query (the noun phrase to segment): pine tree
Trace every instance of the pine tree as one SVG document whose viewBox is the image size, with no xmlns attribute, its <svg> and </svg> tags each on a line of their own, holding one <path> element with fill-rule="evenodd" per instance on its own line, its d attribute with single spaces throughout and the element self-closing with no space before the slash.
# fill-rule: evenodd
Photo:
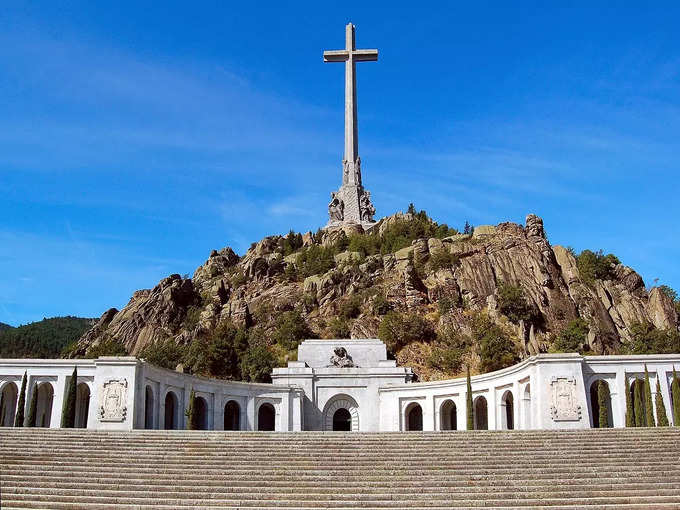
<svg viewBox="0 0 680 510">
<path fill-rule="evenodd" d="M 66 398 L 63 405 L 61 423 L 61 428 L 73 428 L 75 424 L 76 390 L 77 392 L 77 367 L 75 367 L 68 385 Z"/>
<path fill-rule="evenodd" d="M 673 414 L 673 418 L 674 426 L 680 427 L 680 380 L 676 372 L 675 367 L 673 367 L 673 378 L 671 386 L 672 398 Z"/>
<path fill-rule="evenodd" d="M 467 368 L 467 387 L 466 400 L 467 422 L 467 430 L 471 430 L 474 429 L 474 424 L 473 403 L 471 385 L 471 380 L 469 366 Z"/>
<path fill-rule="evenodd" d="M 667 415 L 660 386 L 660 379 L 657 375 L 656 382 L 656 393 L 655 397 L 656 409 L 656 418 L 657 426 L 669 426 Z"/>
<path fill-rule="evenodd" d="M 17 409 L 14 422 L 14 427 L 23 427 L 24 423 L 25 411 L 25 397 L 26 391 L 27 373 L 25 370 L 22 380 Z"/>
<path fill-rule="evenodd" d="M 30 402 L 28 415 L 25 422 L 25 427 L 36 427 L 37 402 L 38 392 L 37 384 L 33 384 L 33 389 L 31 393 L 31 398 Z"/>
<path fill-rule="evenodd" d="M 609 398 L 609 391 L 607 383 L 601 380 L 600 380 L 598 384 L 598 391 L 599 423 L 599 428 L 609 428 L 608 412 L 607 405 Z"/>
<path fill-rule="evenodd" d="M 196 411 L 195 404 L 195 391 L 192 389 L 190 393 L 189 402 L 188 408 L 185 411 L 185 415 L 187 418 L 187 430 L 198 430 L 197 421 Z"/>
<path fill-rule="evenodd" d="M 633 401 L 631 393 L 630 384 L 628 377 L 625 377 L 626 404 L 626 413 L 625 417 L 626 421 L 625 427 L 635 427 L 635 419 L 633 407 Z"/>
<path fill-rule="evenodd" d="M 646 426 L 651 427 L 657 426 L 654 420 L 653 401 L 652 403 L 651 388 L 649 378 L 649 374 L 645 363 L 645 378 L 644 389 L 645 393 L 644 398 L 645 411 L 646 421 Z"/>
<path fill-rule="evenodd" d="M 642 380 L 636 379 L 634 383 L 634 402 L 635 424 L 636 427 L 645 427 L 645 410 L 643 402 L 643 385 Z"/>
</svg>

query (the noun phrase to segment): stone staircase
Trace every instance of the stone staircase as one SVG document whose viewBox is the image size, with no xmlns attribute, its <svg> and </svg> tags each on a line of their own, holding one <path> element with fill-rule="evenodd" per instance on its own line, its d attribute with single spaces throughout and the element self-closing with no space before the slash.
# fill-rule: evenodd
<svg viewBox="0 0 680 510">
<path fill-rule="evenodd" d="M 393 509 L 510 508 L 539 509 L 680 509 L 680 428 L 618 429 L 572 431 L 512 431 L 376 433 L 277 433 L 160 431 L 111 432 L 81 430 L 0 428 L 0 509 L 29 509 L 269 509 L 274 508 Z"/>
</svg>

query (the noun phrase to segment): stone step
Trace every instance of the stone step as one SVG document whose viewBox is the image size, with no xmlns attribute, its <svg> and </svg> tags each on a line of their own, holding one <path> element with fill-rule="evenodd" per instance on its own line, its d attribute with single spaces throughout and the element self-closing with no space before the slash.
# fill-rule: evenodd
<svg viewBox="0 0 680 510">
<path fill-rule="evenodd" d="M 579 502 L 575 504 L 555 504 L 535 506 L 530 505 L 522 506 L 522 510 L 543 510 L 547 508 L 554 510 L 581 510 L 586 507 L 590 510 L 678 510 L 677 504 L 673 502 L 669 503 L 643 503 L 593 504 L 583 503 Z M 177 510 L 174 505 L 132 505 L 118 504 L 114 505 L 94 503 L 77 503 L 51 502 L 49 503 L 41 503 L 40 510 L 142 510 L 146 509 L 153 510 Z M 184 510 L 223 510 L 227 509 L 236 510 L 242 507 L 225 505 L 215 506 L 209 503 L 200 505 L 188 506 L 183 507 Z M 35 509 L 33 502 L 13 501 L 3 506 L 3 510 Z M 451 510 L 451 506 L 433 506 L 423 507 L 408 505 L 409 510 Z M 507 510 L 508 506 L 484 506 L 485 510 Z M 465 506 L 455 506 L 456 510 L 476 510 L 481 507 L 478 505 L 473 507 Z M 250 510 L 272 510 L 272 506 L 252 506 Z M 381 510 L 385 507 L 372 507 L 361 505 L 362 510 Z M 287 510 L 308 510 L 308 507 L 288 507 Z M 334 510 L 352 510 L 358 507 L 340 507 Z"/>
</svg>

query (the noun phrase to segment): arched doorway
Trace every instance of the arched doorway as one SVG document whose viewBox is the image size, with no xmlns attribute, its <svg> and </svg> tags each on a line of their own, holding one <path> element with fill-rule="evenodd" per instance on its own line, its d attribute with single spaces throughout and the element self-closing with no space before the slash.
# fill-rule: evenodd
<svg viewBox="0 0 680 510">
<path fill-rule="evenodd" d="M 165 412 L 164 429 L 168 430 L 172 430 L 178 428 L 175 418 L 177 410 L 177 398 L 173 391 L 168 391 L 165 398 Z"/>
<path fill-rule="evenodd" d="M 274 406 L 270 403 L 265 403 L 261 404 L 258 410 L 258 431 L 275 431 L 275 411 Z"/>
<path fill-rule="evenodd" d="M 445 400 L 441 406 L 440 411 L 440 430 L 457 430 L 457 409 L 455 403 L 451 400 Z"/>
<path fill-rule="evenodd" d="M 592 428 L 607 428 L 612 426 L 612 421 L 611 400 L 608 383 L 605 381 L 600 379 L 593 382 L 590 388 L 591 418 Z M 605 407 L 604 412 L 601 408 L 601 401 Z"/>
<path fill-rule="evenodd" d="M 486 398 L 482 396 L 478 396 L 474 401 L 473 410 L 474 408 L 474 430 L 488 430 L 488 416 L 487 403 Z"/>
<path fill-rule="evenodd" d="M 349 411 L 345 408 L 338 408 L 333 415 L 333 420 L 332 431 L 351 431 L 352 417 Z"/>
<path fill-rule="evenodd" d="M 344 429 L 337 429 L 336 426 L 342 426 L 335 422 L 336 413 L 341 409 L 345 410 L 349 413 L 350 417 L 350 431 L 359 431 L 359 410 L 358 405 L 354 399 L 350 396 L 345 394 L 340 394 L 330 398 L 324 407 L 322 422 L 325 430 L 329 431 L 338 430 L 346 430 Z M 339 413 L 338 418 L 346 416 L 344 413 Z"/>
<path fill-rule="evenodd" d="M 54 390 L 52 384 L 48 382 L 42 382 L 37 387 L 36 427 L 50 427 L 54 393 Z"/>
<path fill-rule="evenodd" d="M 522 399 L 523 419 L 523 428 L 528 430 L 532 428 L 531 403 L 531 396 L 530 385 L 528 382 L 525 387 Z"/>
<path fill-rule="evenodd" d="M 76 409 L 74 426 L 77 428 L 87 428 L 90 399 L 90 391 L 89 387 L 86 383 L 82 382 L 77 385 L 76 394 Z"/>
<path fill-rule="evenodd" d="M 417 403 L 410 403 L 407 408 L 405 413 L 406 417 L 405 423 L 407 431 L 423 431 L 423 421 L 422 410 L 421 406 Z"/>
<path fill-rule="evenodd" d="M 8 427 L 13 426 L 15 418 L 18 395 L 18 390 L 17 385 L 13 382 L 9 382 L 3 387 L 0 399 L 1 400 L 0 415 L 0 426 Z"/>
<path fill-rule="evenodd" d="M 153 391 L 148 384 L 145 391 L 145 429 L 154 429 L 154 400 Z"/>
<path fill-rule="evenodd" d="M 501 399 L 501 412 L 502 428 L 508 430 L 514 429 L 514 398 L 512 392 L 508 389 L 503 395 Z"/>
<path fill-rule="evenodd" d="M 238 403 L 233 400 L 229 400 L 225 406 L 224 415 L 224 430 L 235 431 L 240 430 L 240 407 Z"/>
<path fill-rule="evenodd" d="M 196 396 L 194 401 L 196 417 L 197 430 L 207 430 L 207 404 L 206 400 L 202 397 Z"/>
</svg>

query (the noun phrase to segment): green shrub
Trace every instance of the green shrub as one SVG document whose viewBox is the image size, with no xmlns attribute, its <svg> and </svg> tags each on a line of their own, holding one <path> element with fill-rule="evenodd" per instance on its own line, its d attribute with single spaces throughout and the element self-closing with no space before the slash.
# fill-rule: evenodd
<svg viewBox="0 0 680 510">
<path fill-rule="evenodd" d="M 350 338 L 350 325 L 349 321 L 345 318 L 341 317 L 334 317 L 329 321 L 327 326 L 330 337 L 334 339 L 346 338 Z"/>
<path fill-rule="evenodd" d="M 183 361 L 185 354 L 184 349 L 179 346 L 173 339 L 167 339 L 164 341 L 160 341 L 147 345 L 139 352 L 138 357 L 144 359 L 151 364 L 168 369 L 173 370 Z"/>
<path fill-rule="evenodd" d="M 377 254 L 381 252 L 381 242 L 379 236 L 376 234 L 351 234 L 349 237 L 348 250 L 352 252 L 356 252 L 360 253 L 362 257 Z"/>
<path fill-rule="evenodd" d="M 577 318 L 570 321 L 559 333 L 552 347 L 553 352 L 577 352 L 581 353 L 588 349 L 585 347 L 587 335 L 589 331 L 589 327 L 586 321 L 580 318 Z"/>
<path fill-rule="evenodd" d="M 28 415 L 26 419 L 25 426 L 28 427 L 36 427 L 37 413 L 37 399 L 38 395 L 37 388 L 37 384 L 34 384 L 32 389 Z"/>
<path fill-rule="evenodd" d="M 192 373 L 212 377 L 234 379 L 240 379 L 239 360 L 239 352 L 237 348 L 237 341 L 242 342 L 242 335 L 236 327 L 230 322 L 224 322 L 219 325 L 211 336 L 205 339 L 194 340 L 189 346 L 185 355 L 185 363 Z"/>
<path fill-rule="evenodd" d="M 626 427 L 635 427 L 635 417 L 633 405 L 633 399 L 631 393 L 630 383 L 629 382 L 628 377 L 625 377 L 626 404 L 626 413 L 625 415 Z"/>
<path fill-rule="evenodd" d="M 657 426 L 669 426 L 669 423 L 663 398 L 661 391 L 660 383 L 660 379 L 657 375 L 656 382 L 656 393 L 655 397 L 656 409 L 656 416 Z"/>
<path fill-rule="evenodd" d="M 680 379 L 676 372 L 675 367 L 673 367 L 673 377 L 671 385 L 672 400 L 673 422 L 676 427 L 680 426 Z"/>
<path fill-rule="evenodd" d="M 105 356 L 127 356 L 128 352 L 123 344 L 112 337 L 106 336 L 101 339 L 99 343 L 88 348 L 85 358 L 92 359 Z"/>
<path fill-rule="evenodd" d="M 480 367 L 483 372 L 498 370 L 509 366 L 519 361 L 517 349 L 509 334 L 502 328 L 496 324 L 485 314 L 479 313 L 473 318 L 472 325 L 472 338 L 479 347 L 480 361 Z"/>
<path fill-rule="evenodd" d="M 670 329 L 664 330 L 660 330 L 654 327 L 651 323 L 645 322 L 637 322 L 630 325 L 630 334 L 631 338 L 627 349 L 630 354 L 661 354 L 680 353 L 680 332 Z"/>
<path fill-rule="evenodd" d="M 69 380 L 66 393 L 66 397 L 63 404 L 61 420 L 61 428 L 74 428 L 75 422 L 75 410 L 77 394 L 77 367 L 75 367 L 71 377 Z"/>
<path fill-rule="evenodd" d="M 355 318 L 359 316 L 361 312 L 361 299 L 358 295 L 353 295 L 341 302 L 340 307 L 340 316 L 346 319 L 351 319 Z"/>
<path fill-rule="evenodd" d="M 471 337 L 462 333 L 453 327 L 447 326 L 443 326 L 437 332 L 437 344 L 433 347 L 431 352 L 426 361 L 427 365 L 432 368 L 441 370 L 450 373 L 456 373 L 460 371 L 462 367 L 463 356 L 468 351 L 472 344 Z"/>
<path fill-rule="evenodd" d="M 602 250 L 595 252 L 588 250 L 583 250 L 576 258 L 577 266 L 582 279 L 588 284 L 592 284 L 596 279 L 603 280 L 612 279 L 614 275 L 612 265 L 616 265 L 621 262 L 615 255 L 611 254 L 604 255 Z"/>
<path fill-rule="evenodd" d="M 644 394 L 645 412 L 645 416 L 646 426 L 651 427 L 655 426 L 653 407 L 652 397 L 651 392 L 651 387 L 649 379 L 649 375 L 646 364 L 644 366 L 645 377 L 644 384 Z"/>
<path fill-rule="evenodd" d="M 533 315 L 532 309 L 527 300 L 521 287 L 498 281 L 498 303 L 500 312 L 510 319 L 514 323 L 519 323 L 522 319 L 526 322 L 530 322 Z"/>
<path fill-rule="evenodd" d="M 286 237 L 281 238 L 280 244 L 284 257 L 295 252 L 303 246 L 303 239 L 301 233 L 296 233 L 291 229 Z"/>
<path fill-rule="evenodd" d="M 376 315 L 384 315 L 391 311 L 392 307 L 388 300 L 383 292 L 380 292 L 376 294 L 372 304 L 373 310 Z"/>
<path fill-rule="evenodd" d="M 271 382 L 271 373 L 273 368 L 276 364 L 276 359 L 272 352 L 265 346 L 256 346 L 249 349 L 244 356 L 241 363 L 241 371 L 243 375 L 243 380 L 253 382 Z"/>
<path fill-rule="evenodd" d="M 332 248 L 313 244 L 301 250 L 296 259 L 296 264 L 297 272 L 300 276 L 305 277 L 325 273 L 335 267 L 335 263 L 334 256 L 337 252 Z"/>
<path fill-rule="evenodd" d="M 645 410 L 644 397 L 644 384 L 642 380 L 636 379 L 633 385 L 634 403 L 634 407 L 635 427 L 642 427 L 646 426 Z"/>
<path fill-rule="evenodd" d="M 403 313 L 391 311 L 384 316 L 380 324 L 378 334 L 379 338 L 386 344 L 388 349 L 392 352 L 396 352 L 403 347 L 412 342 L 419 341 L 431 341 L 435 336 L 433 328 L 430 322 L 415 313 Z"/>
<path fill-rule="evenodd" d="M 680 316 L 680 299 L 678 296 L 677 292 L 673 289 L 666 285 L 661 285 L 660 289 L 673 303 L 677 314 Z"/>
<path fill-rule="evenodd" d="M 275 329 L 272 334 L 273 340 L 287 350 L 295 349 L 301 341 L 314 335 L 298 310 L 281 313 L 276 319 L 275 324 Z"/>
<path fill-rule="evenodd" d="M 27 372 L 25 371 L 22 380 L 17 407 L 17 411 L 15 416 L 14 427 L 24 427 L 25 400 L 26 394 Z"/>
<path fill-rule="evenodd" d="M 610 399 L 609 388 L 608 384 L 604 381 L 600 380 L 598 384 L 597 392 L 599 412 L 598 421 L 598 428 L 609 428 L 609 421 L 607 405 Z"/>
<path fill-rule="evenodd" d="M 430 255 L 430 259 L 428 262 L 428 266 L 431 271 L 436 271 L 440 269 L 448 268 L 452 268 L 458 264 L 460 259 L 458 255 L 449 252 L 445 250 L 440 250 Z"/>
<path fill-rule="evenodd" d="M 201 312 L 201 307 L 192 305 L 188 307 L 185 317 L 184 322 L 184 328 L 188 331 L 193 331 L 199 323 Z"/>
</svg>

